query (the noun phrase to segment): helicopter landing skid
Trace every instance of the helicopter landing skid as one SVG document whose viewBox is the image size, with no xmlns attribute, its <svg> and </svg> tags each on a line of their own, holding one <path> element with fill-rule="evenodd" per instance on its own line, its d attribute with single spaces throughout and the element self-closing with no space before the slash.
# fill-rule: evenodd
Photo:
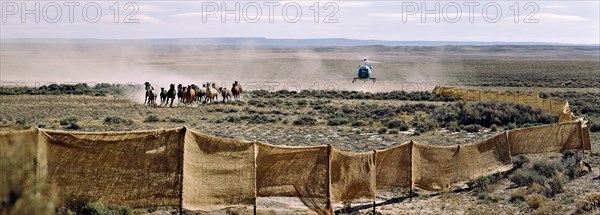
<svg viewBox="0 0 600 215">
<path fill-rule="evenodd" d="M 363 78 L 365 79 L 361 78 L 353 78 L 352 83 L 356 83 L 355 82 L 357 79 L 362 80 L 365 82 L 368 80 L 372 80 L 374 84 L 376 82 L 376 78 Z"/>
</svg>

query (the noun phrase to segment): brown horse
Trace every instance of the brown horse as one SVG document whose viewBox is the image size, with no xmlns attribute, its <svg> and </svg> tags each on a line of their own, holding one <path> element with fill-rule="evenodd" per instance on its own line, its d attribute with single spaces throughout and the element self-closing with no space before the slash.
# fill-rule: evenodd
<svg viewBox="0 0 600 215">
<path fill-rule="evenodd" d="M 224 104 L 227 101 L 231 101 L 232 93 L 232 91 L 224 87 L 219 87 L 218 90 L 221 94 Z"/>
<path fill-rule="evenodd" d="M 231 91 L 233 96 L 236 101 L 239 100 L 240 96 L 242 92 L 242 88 L 241 84 L 238 83 L 238 81 L 235 81 L 233 84 Z"/>
<path fill-rule="evenodd" d="M 194 89 L 189 85 L 188 84 L 187 90 L 184 90 L 183 96 L 184 98 L 184 103 L 187 104 L 192 104 L 196 97 L 196 93 Z M 183 88 L 186 89 L 185 87 Z"/>
</svg>

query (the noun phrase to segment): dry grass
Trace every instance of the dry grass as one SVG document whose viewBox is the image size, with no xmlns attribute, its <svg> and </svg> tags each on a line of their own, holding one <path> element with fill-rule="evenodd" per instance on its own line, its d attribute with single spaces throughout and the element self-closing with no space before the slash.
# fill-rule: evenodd
<svg viewBox="0 0 600 215">
<path fill-rule="evenodd" d="M 542 203 L 538 208 L 538 209 L 534 211 L 534 214 L 537 215 L 547 215 L 556 214 L 558 213 L 557 210 L 559 208 L 559 204 L 555 202 L 551 201 L 549 201 Z"/>
<path fill-rule="evenodd" d="M 526 201 L 529 207 L 533 209 L 535 209 L 539 208 L 542 204 L 547 202 L 548 200 L 544 195 L 538 194 L 532 194 L 526 198 Z"/>
<path fill-rule="evenodd" d="M 510 193 L 510 201 L 513 202 L 520 202 L 524 201 L 526 196 L 527 196 L 527 190 L 524 188 L 521 187 L 514 190 L 514 191 Z"/>
<path fill-rule="evenodd" d="M 591 212 L 592 213 L 596 213 L 600 211 L 600 192 L 595 192 L 588 195 L 584 198 L 580 200 L 576 201 L 576 213 L 587 213 Z"/>
</svg>

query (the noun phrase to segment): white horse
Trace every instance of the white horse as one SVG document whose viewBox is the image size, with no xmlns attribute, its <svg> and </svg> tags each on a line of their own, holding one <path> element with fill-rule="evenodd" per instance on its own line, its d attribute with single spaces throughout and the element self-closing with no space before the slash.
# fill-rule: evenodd
<svg viewBox="0 0 600 215">
<path fill-rule="evenodd" d="M 213 83 L 206 83 L 205 85 L 204 83 L 205 93 L 206 93 L 205 98 L 205 102 L 208 103 L 213 101 L 217 99 L 218 93 L 217 89 L 214 88 L 215 84 Z"/>
</svg>

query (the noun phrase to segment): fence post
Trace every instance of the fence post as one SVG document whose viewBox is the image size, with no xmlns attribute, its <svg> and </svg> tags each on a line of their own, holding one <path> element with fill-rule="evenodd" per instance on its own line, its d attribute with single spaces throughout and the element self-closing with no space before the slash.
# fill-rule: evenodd
<svg viewBox="0 0 600 215">
<path fill-rule="evenodd" d="M 376 213 L 376 203 L 377 185 L 377 177 L 375 177 L 375 182 L 374 180 L 375 186 L 375 195 L 372 203 L 373 203 L 372 207 L 372 211 L 373 215 L 377 214 Z M 375 167 L 375 172 L 377 172 L 377 151 L 375 150 L 373 150 L 373 163 Z"/>
<path fill-rule="evenodd" d="M 411 173 L 410 182 L 409 198 L 409 202 L 412 202 L 413 191 L 414 175 L 414 171 L 413 156 L 414 144 L 413 140 L 410 140 L 410 158 L 411 156 L 410 162 L 411 168 L 410 175 Z"/>
<path fill-rule="evenodd" d="M 376 213 L 376 201 L 373 201 L 372 204 L 372 214 L 375 215 Z"/>
<path fill-rule="evenodd" d="M 253 214 L 256 215 L 257 213 L 257 196 L 258 191 L 257 182 L 257 176 L 256 178 L 257 172 L 257 165 L 256 160 L 259 148 L 256 141 L 252 141 L 253 146 L 254 150 L 254 186 L 255 188 L 254 193 L 255 191 L 253 210 Z"/>
<path fill-rule="evenodd" d="M 185 125 L 182 129 L 182 131 L 184 134 L 182 141 L 181 148 L 181 153 L 182 151 L 181 158 L 181 162 L 179 168 L 179 169 L 181 173 L 179 181 L 180 185 L 179 202 L 179 213 L 180 215 L 183 214 L 183 182 L 184 172 L 183 174 L 184 158 L 185 142 L 188 130 L 186 126 Z"/>
<path fill-rule="evenodd" d="M 333 212 L 333 210 L 331 202 L 331 172 L 330 168 L 331 164 L 331 156 L 332 148 L 331 144 L 327 144 L 327 156 L 328 160 L 327 167 L 327 193 L 326 202 L 327 200 L 326 207 L 328 211 L 329 212 Z"/>
<path fill-rule="evenodd" d="M 580 131 L 580 136 L 582 148 L 582 155 L 583 157 L 581 158 L 584 158 L 585 154 L 585 146 L 584 135 L 584 131 L 583 124 L 581 120 L 578 120 L 578 125 L 579 125 L 578 127 Z"/>
</svg>

